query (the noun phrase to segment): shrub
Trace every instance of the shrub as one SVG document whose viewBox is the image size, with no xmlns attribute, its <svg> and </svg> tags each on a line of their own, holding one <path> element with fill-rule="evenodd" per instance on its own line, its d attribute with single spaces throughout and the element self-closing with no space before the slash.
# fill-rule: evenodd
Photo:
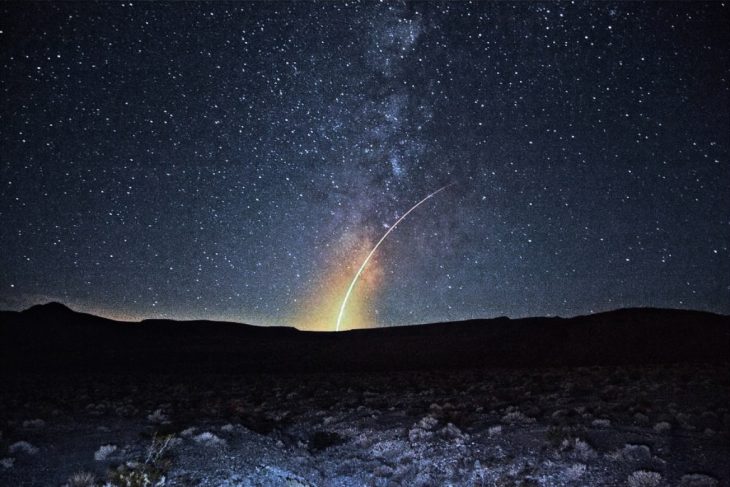
<svg viewBox="0 0 730 487">
<path fill-rule="evenodd" d="M 575 453 L 580 459 L 586 460 L 595 457 L 596 453 L 594 449 L 586 442 L 578 438 L 576 438 L 572 444 Z"/>
<path fill-rule="evenodd" d="M 696 473 L 683 475 L 680 481 L 680 487 L 717 487 L 719 484 L 718 480 L 708 475 Z"/>
<path fill-rule="evenodd" d="M 611 426 L 611 421 L 607 419 L 596 419 L 592 421 L 592 426 L 600 428 L 607 428 Z"/>
<path fill-rule="evenodd" d="M 587 468 L 585 464 L 578 463 L 573 465 L 572 465 L 567 468 L 564 473 L 565 478 L 569 481 L 574 481 L 582 477 L 585 473 Z"/>
<path fill-rule="evenodd" d="M 523 412 L 517 411 L 512 411 L 505 414 L 500 420 L 504 423 L 513 425 L 518 424 L 529 424 L 534 423 L 537 419 L 526 416 Z"/>
<path fill-rule="evenodd" d="M 156 409 L 155 411 L 147 416 L 148 421 L 152 423 L 159 424 L 165 424 L 169 423 L 168 416 L 163 413 L 162 409 Z"/>
<path fill-rule="evenodd" d="M 110 482 L 113 486 L 124 487 L 157 487 L 165 485 L 165 477 L 161 473 L 156 471 L 148 465 L 131 464 L 121 466 L 112 472 L 109 477 Z"/>
<path fill-rule="evenodd" d="M 169 454 L 169 450 L 174 438 L 172 435 L 168 435 L 160 437 L 153 435 L 152 444 L 148 447 L 146 457 L 143 463 L 137 462 L 130 462 L 117 468 L 109 473 L 109 480 L 112 485 L 122 487 L 157 487 L 165 485 L 166 480 L 165 474 L 170 468 L 172 464 Z"/>
<path fill-rule="evenodd" d="M 225 440 L 221 438 L 210 432 L 204 432 L 200 434 L 193 437 L 193 440 L 197 443 L 203 444 L 206 446 L 225 446 L 226 444 Z"/>
<path fill-rule="evenodd" d="M 651 471 L 640 470 L 632 473 L 628 478 L 628 483 L 629 487 L 654 487 L 659 486 L 662 481 L 662 477 L 659 473 Z"/>
<path fill-rule="evenodd" d="M 38 448 L 26 441 L 19 441 L 7 447 L 10 453 L 16 453 L 20 452 L 25 453 L 29 455 L 34 455 L 38 452 Z"/>
<path fill-rule="evenodd" d="M 78 472 L 69 477 L 66 486 L 69 487 L 92 487 L 96 485 L 96 478 L 94 474 L 89 472 Z"/>
<path fill-rule="evenodd" d="M 97 461 L 105 461 L 113 453 L 118 449 L 115 445 L 102 445 L 94 454 L 94 459 Z"/>
<path fill-rule="evenodd" d="M 28 429 L 39 429 L 44 427 L 46 422 L 41 419 L 33 419 L 31 420 L 25 420 L 22 424 L 23 428 Z"/>
</svg>

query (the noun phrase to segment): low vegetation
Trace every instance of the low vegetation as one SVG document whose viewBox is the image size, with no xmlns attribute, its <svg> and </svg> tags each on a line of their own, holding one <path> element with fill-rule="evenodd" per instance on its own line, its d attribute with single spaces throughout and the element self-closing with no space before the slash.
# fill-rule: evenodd
<svg viewBox="0 0 730 487">
<path fill-rule="evenodd" d="M 730 477 L 730 384 L 727 367 L 713 365 L 602 367 L 557 369 L 474 370 L 377 374 L 194 376 L 183 379 L 167 376 L 134 377 L 116 376 L 113 381 L 102 377 L 20 380 L 0 384 L 5 392 L 1 397 L 0 474 L 7 486 L 53 485 L 109 487 L 270 485 L 330 486 L 339 485 L 389 485 L 576 486 L 595 485 L 711 487 L 727 484 Z"/>
</svg>

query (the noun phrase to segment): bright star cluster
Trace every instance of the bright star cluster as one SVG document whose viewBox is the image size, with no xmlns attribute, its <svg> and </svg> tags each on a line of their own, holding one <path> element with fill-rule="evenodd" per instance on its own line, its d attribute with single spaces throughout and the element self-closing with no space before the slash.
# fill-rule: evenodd
<svg viewBox="0 0 730 487">
<path fill-rule="evenodd" d="M 329 330 L 346 287 L 372 245 L 412 205 L 442 185 L 456 184 L 412 213 L 379 248 L 354 292 L 348 326 L 382 326 L 500 316 L 573 315 L 631 306 L 693 308 L 730 314 L 730 7 L 724 3 L 367 2 L 65 3 L 6 3 L 0 6 L 0 146 L 0 308 L 17 309 L 55 299 L 79 309 L 125 319 L 152 317 L 221 319 Z"/>
</svg>

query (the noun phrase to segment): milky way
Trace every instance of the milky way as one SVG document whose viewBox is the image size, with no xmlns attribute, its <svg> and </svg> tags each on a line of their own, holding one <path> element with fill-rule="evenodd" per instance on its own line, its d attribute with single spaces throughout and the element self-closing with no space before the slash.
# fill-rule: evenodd
<svg viewBox="0 0 730 487">
<path fill-rule="evenodd" d="M 143 317 L 206 318 L 326 329 L 363 255 L 395 220 L 426 194 L 453 181 L 456 185 L 394 231 L 363 276 L 357 326 L 378 326 L 499 316 L 573 315 L 629 306 L 679 307 L 730 313 L 730 61 L 729 6 L 721 3 L 558 3 L 264 3 L 6 3 L 0 6 L 1 171 L 0 184 L 0 307 L 11 310 L 56 299 L 79 309 L 132 320 Z"/>
</svg>

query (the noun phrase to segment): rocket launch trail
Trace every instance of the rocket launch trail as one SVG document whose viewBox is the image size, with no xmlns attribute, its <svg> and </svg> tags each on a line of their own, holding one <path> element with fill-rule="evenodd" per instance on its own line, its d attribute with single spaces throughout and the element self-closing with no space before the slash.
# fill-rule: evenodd
<svg viewBox="0 0 730 487">
<path fill-rule="evenodd" d="M 413 211 L 428 200 L 449 187 L 456 183 L 450 183 L 429 194 L 413 206 L 405 213 L 389 228 L 375 245 L 366 257 L 358 270 L 349 286 L 341 304 L 337 319 L 335 331 L 339 331 L 348 300 L 358 280 L 371 258 L 382 243 L 388 236 L 398 225 L 402 221 Z"/>
</svg>

